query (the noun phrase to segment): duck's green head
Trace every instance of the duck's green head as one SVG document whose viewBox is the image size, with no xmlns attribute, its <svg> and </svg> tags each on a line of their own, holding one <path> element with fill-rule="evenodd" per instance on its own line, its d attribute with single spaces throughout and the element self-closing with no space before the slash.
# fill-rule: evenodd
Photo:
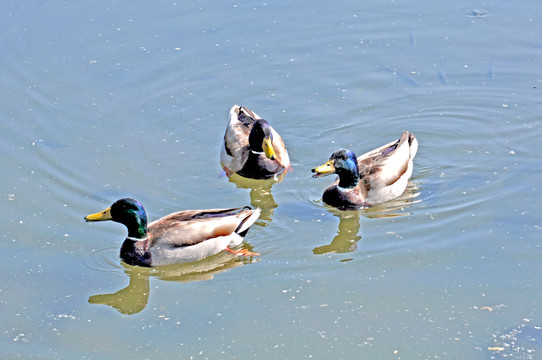
<svg viewBox="0 0 542 360">
<path fill-rule="evenodd" d="M 100 212 L 86 216 L 85 219 L 88 222 L 103 221 L 111 220 L 125 225 L 128 230 L 128 236 L 138 239 L 146 237 L 147 223 L 147 218 L 146 213 L 141 203 L 134 199 L 126 198 L 118 200 L 108 208 Z"/>
<path fill-rule="evenodd" d="M 273 138 L 272 129 L 269 123 L 266 120 L 260 119 L 255 121 L 249 135 L 248 142 L 249 140 L 250 149 L 254 152 L 263 152 L 268 159 L 275 160 L 276 158 L 276 154 L 273 148 Z"/>
<path fill-rule="evenodd" d="M 339 177 L 339 186 L 345 188 L 351 188 L 357 186 L 359 179 L 359 173 L 356 155 L 351 151 L 346 149 L 342 149 L 334 152 L 326 163 L 311 170 L 314 174 L 313 177 L 320 177 L 336 173 Z"/>
</svg>

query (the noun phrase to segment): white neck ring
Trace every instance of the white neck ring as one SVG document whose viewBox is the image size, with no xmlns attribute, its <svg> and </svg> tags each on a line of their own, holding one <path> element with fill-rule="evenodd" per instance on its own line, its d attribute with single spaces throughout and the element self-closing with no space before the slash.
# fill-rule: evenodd
<svg viewBox="0 0 542 360">
<path fill-rule="evenodd" d="M 142 238 L 138 238 L 127 236 L 126 239 L 134 241 L 144 241 L 149 239 L 149 235 L 145 236 L 147 237 Z"/>
</svg>

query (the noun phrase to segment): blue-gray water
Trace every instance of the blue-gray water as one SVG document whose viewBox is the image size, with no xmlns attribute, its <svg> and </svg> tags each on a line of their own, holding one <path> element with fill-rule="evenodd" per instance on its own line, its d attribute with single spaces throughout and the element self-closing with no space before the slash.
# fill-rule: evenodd
<svg viewBox="0 0 542 360">
<path fill-rule="evenodd" d="M 536 2 L 512 1 L 423 3 L 418 1 L 297 1 L 275 2 L 173 1 L 135 2 L 51 1 L 1 2 L 1 93 L 0 148 L 3 154 L 1 179 L 3 279 L 0 285 L 0 352 L 3 358 L 78 359 L 254 359 L 542 359 L 541 204 L 541 173 L 542 9 Z M 200 263 L 153 270 L 124 267 L 117 254 L 126 229 L 115 223 L 85 224 L 82 216 L 101 210 L 124 195 L 141 200 L 151 220 L 180 209 L 258 205 L 265 213 L 246 236 L 246 245 L 261 256 L 238 259 L 224 253 Z M 404 129 L 415 133 L 420 143 L 411 185 L 402 199 L 364 211 L 347 213 L 328 209 L 319 199 L 333 178 L 311 179 L 310 169 L 326 161 L 335 148 L 346 147 L 361 153 L 397 138 Z M 231 105 L 242 104 L 270 121 L 287 143 L 294 171 L 270 189 L 249 189 L 220 175 L 219 150 Z"/>
</svg>

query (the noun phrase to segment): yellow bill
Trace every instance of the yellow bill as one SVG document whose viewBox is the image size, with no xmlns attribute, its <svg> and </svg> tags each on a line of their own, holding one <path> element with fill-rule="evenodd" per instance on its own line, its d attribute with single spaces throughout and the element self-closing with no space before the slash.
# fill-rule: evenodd
<svg viewBox="0 0 542 360">
<path fill-rule="evenodd" d="M 335 169 L 334 165 L 333 160 L 329 160 L 329 161 L 322 165 L 314 168 L 311 170 L 314 174 L 313 177 L 320 177 L 328 175 L 335 173 Z"/>
<path fill-rule="evenodd" d="M 276 160 L 278 158 L 277 157 L 272 144 L 272 140 L 269 138 L 264 138 L 263 142 L 262 147 L 267 158 L 272 160 Z"/>
<path fill-rule="evenodd" d="M 103 211 L 98 213 L 88 215 L 84 218 L 87 222 L 94 221 L 101 221 L 112 220 L 111 212 L 110 208 L 108 208 Z"/>
</svg>

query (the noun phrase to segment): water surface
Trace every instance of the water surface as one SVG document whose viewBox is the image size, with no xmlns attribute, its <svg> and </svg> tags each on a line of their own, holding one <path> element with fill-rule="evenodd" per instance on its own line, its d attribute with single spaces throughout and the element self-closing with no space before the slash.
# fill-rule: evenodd
<svg viewBox="0 0 542 360">
<path fill-rule="evenodd" d="M 0 341 L 3 358 L 36 358 L 143 359 L 147 358 L 386 359 L 535 359 L 540 357 L 541 295 L 540 195 L 541 173 L 540 126 L 542 74 L 542 14 L 536 4 L 512 1 L 423 4 L 416 2 L 299 2 L 267 3 L 158 1 L 151 4 L 41 1 L 2 3 L 2 119 L 0 148 L 4 154 L 1 187 L 4 264 L 0 298 L 2 306 Z M 199 263 L 156 269 L 138 269 L 122 264 L 117 253 L 126 229 L 115 223 L 85 224 L 82 218 L 127 195 L 139 199 L 146 207 L 150 220 L 177 210 L 251 205 L 263 207 L 263 216 L 248 233 L 245 246 L 261 256 L 240 259 L 224 253 Z M 397 138 L 404 129 L 416 133 L 420 146 L 411 183 L 405 195 L 395 201 L 357 212 L 340 212 L 322 205 L 321 194 L 333 178 L 311 179 L 310 169 L 325 162 L 333 151 L 344 146 L 360 154 Z M 219 150 L 231 105 L 245 105 L 272 123 L 288 145 L 294 171 L 277 184 L 248 185 L 229 180 L 220 173 Z"/>
</svg>

